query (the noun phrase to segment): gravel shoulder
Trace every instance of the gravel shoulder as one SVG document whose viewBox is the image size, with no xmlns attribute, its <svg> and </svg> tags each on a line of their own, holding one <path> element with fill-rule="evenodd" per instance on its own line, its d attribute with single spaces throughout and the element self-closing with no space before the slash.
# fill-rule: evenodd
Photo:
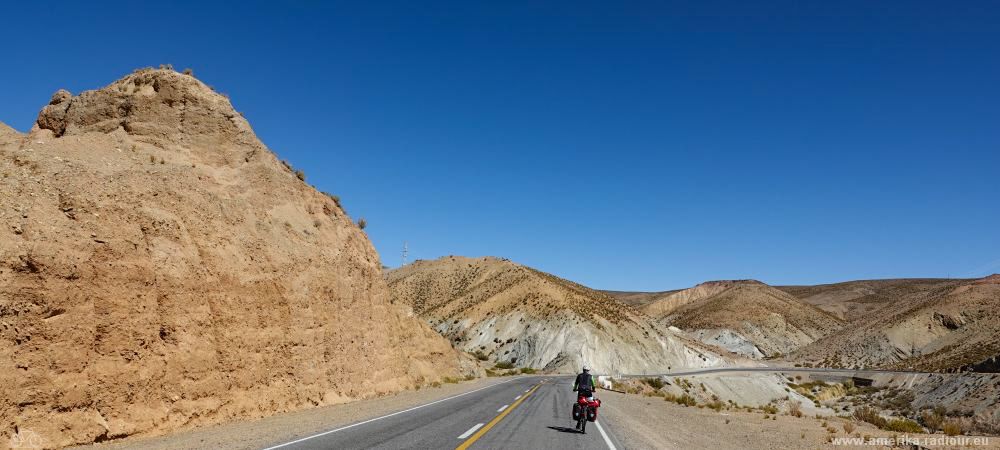
<svg viewBox="0 0 1000 450">
<path fill-rule="evenodd" d="M 879 445 L 858 445 L 847 442 L 831 443 L 829 439 L 867 438 L 892 438 L 897 434 L 877 429 L 867 424 L 834 417 L 818 419 L 814 417 L 770 416 L 766 420 L 764 413 L 727 410 L 719 412 L 706 408 L 686 407 L 665 401 L 661 398 L 601 391 L 602 406 L 601 413 L 616 425 L 619 440 L 630 450 L 643 449 L 708 449 L 713 450 L 739 448 L 768 450 L 772 449 L 861 448 L 887 448 Z M 971 443 L 972 436 L 968 445 L 947 445 L 944 435 L 913 435 L 926 448 L 960 448 L 993 449 L 1000 448 L 1000 437 L 978 438 L 989 441 L 984 445 Z M 855 427 L 850 434 L 845 432 L 844 427 L 848 422 Z M 831 434 L 825 424 L 837 432 Z"/>
<path fill-rule="evenodd" d="M 285 442 L 398 411 L 507 381 L 509 377 L 499 378 L 486 378 L 405 392 L 381 398 L 328 406 L 276 415 L 257 420 L 236 422 L 191 429 L 163 436 L 130 438 L 117 441 L 99 443 L 74 448 L 81 449 L 185 450 L 195 448 L 230 449 L 258 449 L 278 443 Z"/>
</svg>

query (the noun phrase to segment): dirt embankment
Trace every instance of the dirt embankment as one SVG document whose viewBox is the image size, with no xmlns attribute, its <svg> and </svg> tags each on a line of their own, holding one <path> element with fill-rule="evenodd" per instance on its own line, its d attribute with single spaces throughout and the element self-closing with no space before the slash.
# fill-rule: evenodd
<svg viewBox="0 0 1000 450">
<path fill-rule="evenodd" d="M 104 88 L 74 96 L 60 90 L 40 113 L 34 130 L 24 135 L 0 125 L 0 368 L 0 442 L 29 429 L 51 447 L 149 434 L 380 395 L 460 372 L 465 360 L 447 342 L 403 308 L 390 304 L 378 256 L 368 239 L 332 198 L 314 190 L 257 140 L 247 121 L 221 96 L 193 77 L 167 70 L 140 70 Z"/>
</svg>

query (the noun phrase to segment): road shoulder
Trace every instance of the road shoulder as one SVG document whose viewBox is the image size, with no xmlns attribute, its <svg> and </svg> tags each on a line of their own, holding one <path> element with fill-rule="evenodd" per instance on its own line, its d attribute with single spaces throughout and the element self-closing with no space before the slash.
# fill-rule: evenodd
<svg viewBox="0 0 1000 450">
<path fill-rule="evenodd" d="M 233 449 L 258 449 L 294 440 L 344 426 L 501 383 L 511 381 L 510 377 L 498 378 L 486 378 L 422 389 L 418 391 L 407 391 L 390 396 L 285 413 L 249 421 L 234 422 L 193 429 L 162 436 L 136 437 L 117 441 L 94 444 L 75 448 L 82 449 L 109 449 L 180 450 L 194 448 Z"/>
</svg>

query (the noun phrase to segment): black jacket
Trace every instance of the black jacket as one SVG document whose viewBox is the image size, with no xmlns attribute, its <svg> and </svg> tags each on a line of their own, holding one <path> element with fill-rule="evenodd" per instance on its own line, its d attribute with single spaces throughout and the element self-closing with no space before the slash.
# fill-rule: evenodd
<svg viewBox="0 0 1000 450">
<path fill-rule="evenodd" d="M 588 391 L 593 392 L 595 387 L 596 383 L 593 376 L 587 373 L 581 373 L 577 375 L 574 385 L 574 390 L 583 391 Z"/>
</svg>

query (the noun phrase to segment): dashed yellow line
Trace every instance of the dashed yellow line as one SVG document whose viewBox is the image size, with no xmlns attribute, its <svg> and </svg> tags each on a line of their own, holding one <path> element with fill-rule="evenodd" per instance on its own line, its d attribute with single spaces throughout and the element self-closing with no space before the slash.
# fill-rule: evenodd
<svg viewBox="0 0 1000 450">
<path fill-rule="evenodd" d="M 540 387 L 541 383 L 539 383 L 520 398 L 503 411 L 469 438 L 456 448 L 456 450 L 466 450 L 475 442 L 505 417 L 521 403 L 535 392 Z"/>
</svg>

